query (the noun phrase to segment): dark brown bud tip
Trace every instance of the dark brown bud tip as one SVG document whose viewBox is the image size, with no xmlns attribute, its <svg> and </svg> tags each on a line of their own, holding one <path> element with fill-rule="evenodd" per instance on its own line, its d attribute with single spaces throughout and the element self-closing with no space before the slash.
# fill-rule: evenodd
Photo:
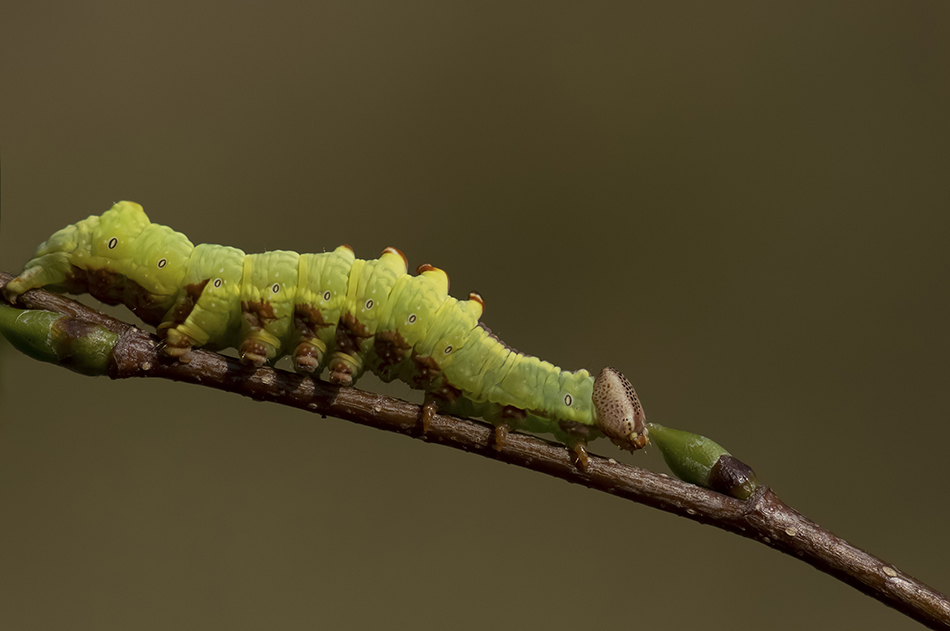
<svg viewBox="0 0 950 631">
<path fill-rule="evenodd" d="M 743 500 L 747 499 L 755 492 L 758 487 L 756 476 L 752 468 L 732 455 L 724 454 L 719 458 L 710 471 L 709 480 L 709 488 L 723 494 Z"/>
</svg>

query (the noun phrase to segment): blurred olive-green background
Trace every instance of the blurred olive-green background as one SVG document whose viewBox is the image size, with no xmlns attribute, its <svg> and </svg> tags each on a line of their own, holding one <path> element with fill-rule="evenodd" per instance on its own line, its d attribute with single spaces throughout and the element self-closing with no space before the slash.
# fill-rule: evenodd
<svg viewBox="0 0 950 631">
<path fill-rule="evenodd" d="M 488 304 L 484 321 L 515 347 L 571 368 L 616 366 L 634 381 L 651 420 L 710 435 L 750 464 L 786 501 L 833 531 L 944 591 L 950 590 L 947 491 L 950 228 L 950 9 L 941 2 L 656 3 L 608 2 L 23 3 L 0 10 L 0 268 L 16 273 L 48 234 L 124 198 L 142 203 L 152 218 L 201 241 L 261 250 L 321 251 L 348 242 L 366 259 L 390 245 L 450 272 L 454 296 L 480 291 Z M 94 380 L 25 358 L 0 341 L 0 626 L 7 629 L 620 628 L 783 629 L 915 629 L 911 621 L 794 559 L 709 527 L 486 459 L 318 416 L 171 382 Z M 655 449 L 622 460 L 665 471 Z"/>
</svg>

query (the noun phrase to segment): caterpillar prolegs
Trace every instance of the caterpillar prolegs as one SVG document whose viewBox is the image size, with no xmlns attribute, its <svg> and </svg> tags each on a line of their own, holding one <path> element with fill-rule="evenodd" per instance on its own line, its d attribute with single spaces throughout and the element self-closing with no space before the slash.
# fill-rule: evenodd
<svg viewBox="0 0 950 631">
<path fill-rule="evenodd" d="M 630 452 L 648 444 L 645 415 L 633 387 L 619 371 L 605 367 L 595 379 L 586 370 L 568 371 L 508 347 L 479 322 L 485 304 L 476 292 L 463 301 L 448 295 L 448 275 L 432 265 L 420 265 L 415 276 L 408 273 L 407 258 L 396 248 L 386 248 L 377 260 L 359 260 L 346 244 L 330 252 L 306 255 L 283 250 L 249 255 L 236 248 L 209 244 L 193 245 L 184 235 L 150 221 L 139 204 L 121 201 L 100 216 L 95 215 L 60 230 L 41 245 L 22 273 L 2 290 L 7 301 L 34 287 L 89 294 L 108 304 L 124 304 L 142 320 L 156 326 L 167 356 L 187 362 L 192 348 L 237 348 L 243 362 L 258 366 L 290 353 L 295 370 L 320 375 L 325 369 L 332 384 L 352 385 L 367 368 L 387 382 L 397 378 L 426 393 L 426 413 L 441 411 L 486 419 L 496 427 L 496 442 L 500 444 L 510 429 L 550 434 L 572 449 L 580 466 L 586 462 L 586 442 L 603 435 Z"/>
</svg>

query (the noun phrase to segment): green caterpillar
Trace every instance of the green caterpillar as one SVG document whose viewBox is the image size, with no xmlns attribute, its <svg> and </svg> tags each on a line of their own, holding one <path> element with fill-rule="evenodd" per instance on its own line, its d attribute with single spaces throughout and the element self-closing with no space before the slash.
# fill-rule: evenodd
<svg viewBox="0 0 950 631">
<path fill-rule="evenodd" d="M 100 216 L 93 216 L 60 230 L 42 244 L 23 272 L 2 290 L 8 302 L 31 288 L 46 287 L 76 294 L 87 292 L 107 304 L 124 304 L 142 320 L 156 326 L 166 355 L 187 363 L 192 348 L 237 348 L 244 363 L 259 366 L 290 353 L 296 371 L 319 374 L 327 368 L 331 383 L 351 386 L 367 368 L 387 382 L 397 378 L 427 393 L 422 427 L 436 410 L 486 419 L 495 426 L 496 446 L 500 447 L 510 429 L 551 434 L 570 448 L 579 467 L 587 466 L 585 443 L 604 434 L 620 447 L 633 451 L 649 443 L 644 412 L 632 385 L 616 369 L 604 368 L 596 379 L 585 370 L 568 371 L 508 347 L 479 322 L 485 304 L 476 292 L 463 301 L 448 296 L 448 275 L 431 265 L 420 265 L 416 275 L 407 274 L 407 259 L 397 248 L 386 248 L 378 260 L 358 260 L 348 245 L 320 255 L 278 251 L 247 255 L 237 248 L 207 244 L 194 245 L 182 234 L 150 221 L 140 205 L 121 201 Z"/>
</svg>

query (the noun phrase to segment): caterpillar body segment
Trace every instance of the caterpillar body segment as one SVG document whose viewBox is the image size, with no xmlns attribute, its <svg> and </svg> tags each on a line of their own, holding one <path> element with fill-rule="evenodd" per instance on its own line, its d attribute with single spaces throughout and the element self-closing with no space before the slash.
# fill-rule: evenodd
<svg viewBox="0 0 950 631">
<path fill-rule="evenodd" d="M 348 245 L 342 245 L 332 252 L 319 254 L 302 254 L 298 261 L 298 282 L 294 313 L 293 362 L 297 372 L 322 372 L 329 360 L 329 352 L 335 345 L 337 327 L 347 294 L 347 288 L 350 272 L 355 260 L 354 252 Z"/>
<path fill-rule="evenodd" d="M 344 306 L 337 329 L 336 344 L 337 348 L 330 363 L 331 381 L 343 385 L 350 385 L 365 371 L 364 358 L 372 351 L 375 334 L 385 316 L 385 306 L 392 290 L 400 276 L 405 276 L 408 268 L 405 256 L 396 248 L 386 248 L 379 259 L 367 261 L 356 259 L 351 269 Z"/>
<path fill-rule="evenodd" d="M 596 379 L 585 370 L 568 371 L 507 346 L 479 321 L 486 304 L 476 292 L 463 301 L 448 295 L 449 279 L 445 272 L 428 264 L 418 267 L 416 275 L 409 275 L 406 257 L 396 248 L 386 248 L 377 260 L 358 260 L 348 245 L 329 252 L 299 255 L 285 250 L 248 255 L 236 248 L 207 244 L 193 245 L 183 234 L 150 222 L 140 205 L 121 201 L 106 212 L 60 230 L 41 245 L 25 270 L 2 290 L 8 302 L 33 287 L 46 287 L 76 293 L 87 292 L 108 304 L 124 303 L 145 322 L 156 325 L 167 355 L 187 362 L 191 348 L 238 348 L 243 362 L 259 366 L 290 353 L 296 371 L 320 374 L 327 369 L 329 381 L 350 386 L 367 368 L 387 382 L 397 378 L 427 393 L 423 425 L 434 410 L 484 418 L 496 426 L 496 446 L 501 446 L 509 430 L 551 434 L 572 449 L 578 467 L 586 464 L 585 442 L 603 435 L 631 452 L 648 444 L 645 415 L 633 387 L 618 371 L 606 367 Z"/>
<path fill-rule="evenodd" d="M 193 251 L 174 305 L 157 328 L 159 335 L 165 339 L 165 354 L 186 359 L 192 345 L 208 347 L 213 350 L 226 348 L 228 343 L 239 338 L 242 319 L 240 307 L 241 288 L 244 271 L 244 253 L 236 248 L 209 244 L 198 244 Z"/>
</svg>

